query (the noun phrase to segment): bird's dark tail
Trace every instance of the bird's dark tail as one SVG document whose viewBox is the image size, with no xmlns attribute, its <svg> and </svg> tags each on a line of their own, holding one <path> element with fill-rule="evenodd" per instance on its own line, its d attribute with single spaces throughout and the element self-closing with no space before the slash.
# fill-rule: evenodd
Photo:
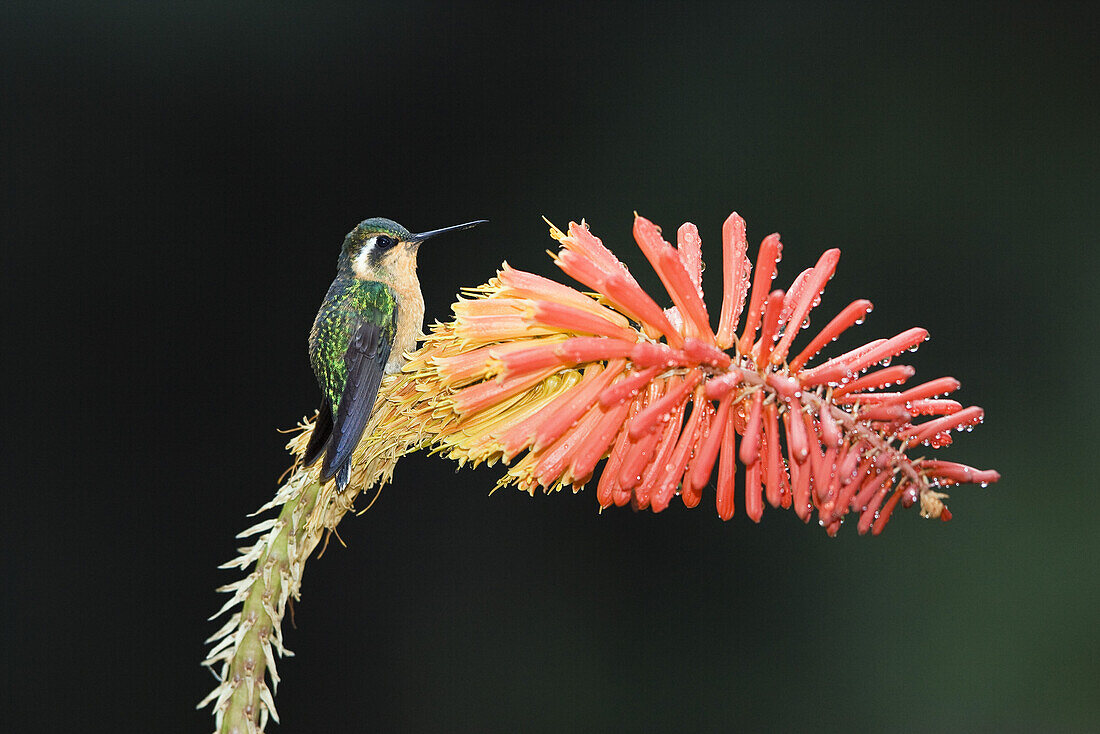
<svg viewBox="0 0 1100 734">
<path fill-rule="evenodd" d="M 322 401 L 310 440 L 303 454 L 302 462 L 303 466 L 310 466 L 330 448 L 333 426 L 333 418 L 331 408 L 327 401 Z M 337 467 L 323 467 L 320 478 L 323 483 L 335 475 L 337 492 L 343 493 L 350 480 L 350 456 L 343 464 Z"/>
<path fill-rule="evenodd" d="M 331 435 L 333 426 L 333 418 L 331 408 L 327 400 L 323 400 L 319 410 L 309 442 L 303 454 L 302 462 L 304 466 L 311 466 L 323 453 Z"/>
</svg>

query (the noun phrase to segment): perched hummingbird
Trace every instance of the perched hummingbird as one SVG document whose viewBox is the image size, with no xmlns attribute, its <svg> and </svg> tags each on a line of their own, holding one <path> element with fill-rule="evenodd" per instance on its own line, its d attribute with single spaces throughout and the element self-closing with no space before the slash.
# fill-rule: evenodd
<svg viewBox="0 0 1100 734">
<path fill-rule="evenodd" d="M 370 218 L 358 224 L 345 238 L 338 261 L 338 272 L 319 309 L 309 337 L 310 360 L 321 391 L 321 404 L 312 435 L 303 458 L 305 466 L 312 465 L 323 452 L 324 456 L 320 477 L 323 482 L 335 476 L 338 492 L 343 492 L 349 480 L 352 456 L 370 416 L 383 375 L 400 370 L 406 352 L 412 351 L 423 324 L 424 303 L 416 271 L 416 258 L 419 244 L 442 233 L 468 229 L 488 221 L 480 220 L 415 234 L 388 218 Z"/>
</svg>

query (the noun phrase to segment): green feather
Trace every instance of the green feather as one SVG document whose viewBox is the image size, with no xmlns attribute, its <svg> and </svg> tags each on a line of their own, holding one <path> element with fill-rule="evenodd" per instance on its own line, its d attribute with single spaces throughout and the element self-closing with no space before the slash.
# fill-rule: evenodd
<svg viewBox="0 0 1100 734">
<path fill-rule="evenodd" d="M 392 342 L 395 329 L 394 321 L 395 297 L 390 288 L 379 282 L 358 280 L 352 277 L 338 277 L 332 284 L 318 313 L 310 335 L 310 359 L 320 387 L 335 416 L 347 381 L 347 366 L 344 358 L 350 342 L 361 325 L 368 322 L 379 324 L 383 329 L 383 339 Z"/>
</svg>

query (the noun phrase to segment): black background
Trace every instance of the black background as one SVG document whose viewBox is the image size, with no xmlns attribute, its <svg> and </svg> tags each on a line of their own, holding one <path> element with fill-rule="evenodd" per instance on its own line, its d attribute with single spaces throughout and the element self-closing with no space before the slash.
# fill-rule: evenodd
<svg viewBox="0 0 1100 734">
<path fill-rule="evenodd" d="M 680 731 L 685 730 L 1086 731 L 1100 718 L 1095 445 L 1098 188 L 1097 23 L 1087 5 L 598 4 L 542 10 L 522 4 L 287 5 L 199 4 L 3 5 L 1 41 L 5 414 L 2 719 L 25 730 L 208 731 L 210 716 L 192 708 L 215 682 L 200 666 L 217 586 L 237 577 L 215 567 L 230 557 L 247 513 L 269 499 L 287 459 L 278 433 L 317 405 L 304 341 L 345 233 L 364 217 L 384 215 L 421 230 L 484 217 L 492 224 L 424 246 L 420 268 L 429 319 L 445 318 L 457 288 L 484 282 L 501 261 L 554 276 L 542 214 L 561 225 L 583 217 L 637 273 L 650 273 L 628 236 L 633 209 L 671 230 L 687 219 L 701 228 L 710 293 L 718 293 L 720 223 L 733 208 L 747 217 L 751 243 L 778 229 L 785 240 L 780 286 L 832 245 L 844 253 L 821 309 L 833 312 L 858 296 L 877 304 L 860 337 L 888 336 L 916 324 L 933 337 L 911 360 L 923 378 L 952 373 L 964 383 L 959 399 L 986 407 L 987 423 L 946 453 L 1003 472 L 1001 484 L 955 491 L 946 526 L 900 511 L 881 538 L 860 538 L 849 522 L 837 540 L 770 509 L 761 523 L 717 520 L 709 494 L 697 511 L 597 513 L 592 490 L 533 499 L 508 489 L 487 497 L 499 470 L 460 471 L 437 457 L 408 457 L 370 513 L 341 524 L 342 546 L 309 563 L 277 702 L 285 731 Z"/>
</svg>

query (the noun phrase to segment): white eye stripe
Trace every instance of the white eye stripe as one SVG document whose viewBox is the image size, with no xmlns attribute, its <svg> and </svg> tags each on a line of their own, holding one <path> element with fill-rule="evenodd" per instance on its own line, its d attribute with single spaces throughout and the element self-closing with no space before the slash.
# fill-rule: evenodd
<svg viewBox="0 0 1100 734">
<path fill-rule="evenodd" d="M 354 265 L 357 272 L 366 272 L 370 267 L 371 253 L 375 251 L 373 239 L 371 237 L 364 245 L 356 256 Z"/>
</svg>

